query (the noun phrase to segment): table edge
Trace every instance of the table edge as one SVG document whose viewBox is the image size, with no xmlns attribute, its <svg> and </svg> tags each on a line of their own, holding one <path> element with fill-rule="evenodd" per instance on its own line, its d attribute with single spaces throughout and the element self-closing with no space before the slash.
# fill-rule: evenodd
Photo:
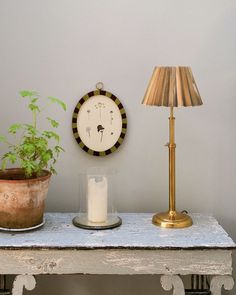
<svg viewBox="0 0 236 295">
<path fill-rule="evenodd" d="M 236 250 L 236 244 L 235 246 L 225 247 L 209 247 L 205 246 L 191 247 L 150 247 L 140 246 L 142 247 L 130 246 L 125 247 L 119 246 L 113 246 L 97 247 L 91 246 L 93 247 L 86 246 L 88 247 L 74 246 L 65 247 L 63 246 L 24 246 L 20 247 L 14 246 L 8 246 L 0 247 L 0 251 L 3 250 L 89 250 L 87 251 L 96 250 L 148 250 L 178 250 L 209 250 Z"/>
</svg>

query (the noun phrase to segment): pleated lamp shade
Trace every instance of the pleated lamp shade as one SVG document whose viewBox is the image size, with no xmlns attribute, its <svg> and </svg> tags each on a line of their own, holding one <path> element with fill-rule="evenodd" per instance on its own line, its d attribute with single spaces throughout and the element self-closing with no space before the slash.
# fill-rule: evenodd
<svg viewBox="0 0 236 295">
<path fill-rule="evenodd" d="M 202 101 L 196 84 L 190 67 L 156 67 L 151 78 L 142 103 L 146 105 L 162 106 L 171 107 L 176 107 L 183 106 L 185 107 L 202 105 Z"/>
</svg>

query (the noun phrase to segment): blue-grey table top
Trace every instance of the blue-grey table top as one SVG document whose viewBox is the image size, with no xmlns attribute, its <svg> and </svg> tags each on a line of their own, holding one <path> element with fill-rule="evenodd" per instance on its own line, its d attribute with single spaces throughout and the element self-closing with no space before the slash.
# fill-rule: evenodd
<svg viewBox="0 0 236 295">
<path fill-rule="evenodd" d="M 151 221 L 153 214 L 147 213 L 123 213 L 118 215 L 122 218 L 122 225 L 118 228 L 106 230 L 88 230 L 75 227 L 72 223 L 72 218 L 77 215 L 74 213 L 45 213 L 45 225 L 41 228 L 37 230 L 27 232 L 15 233 L 0 232 L 0 249 L 109 249 L 170 249 L 231 249 L 236 248 L 235 243 L 218 223 L 214 217 L 203 214 L 191 214 L 193 221 L 193 226 L 183 229 L 165 229 L 153 225 Z"/>
</svg>

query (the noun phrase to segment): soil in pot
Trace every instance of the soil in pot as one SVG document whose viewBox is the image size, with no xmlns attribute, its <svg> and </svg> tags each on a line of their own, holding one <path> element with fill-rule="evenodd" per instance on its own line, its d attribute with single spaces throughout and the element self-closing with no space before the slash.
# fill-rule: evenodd
<svg viewBox="0 0 236 295">
<path fill-rule="evenodd" d="M 17 229 L 28 228 L 36 226 L 43 222 L 43 216 L 45 203 L 45 199 L 47 195 L 49 183 L 51 175 L 49 171 L 43 170 L 41 177 L 25 179 L 22 169 L 15 168 L 13 169 L 0 170 L 0 227 L 5 228 L 13 229 Z"/>
</svg>

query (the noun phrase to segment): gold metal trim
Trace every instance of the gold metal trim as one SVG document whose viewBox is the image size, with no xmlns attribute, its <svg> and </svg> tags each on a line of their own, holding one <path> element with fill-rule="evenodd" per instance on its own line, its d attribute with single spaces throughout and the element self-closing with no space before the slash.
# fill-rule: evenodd
<svg viewBox="0 0 236 295">
<path fill-rule="evenodd" d="M 173 111 L 173 107 L 170 108 L 169 127 L 169 143 L 165 146 L 168 146 L 169 150 L 169 211 L 167 212 L 158 213 L 154 215 L 152 220 L 153 224 L 163 227 L 168 228 L 181 228 L 188 227 L 192 225 L 192 221 L 191 217 L 184 213 L 177 212 L 176 209 L 175 183 L 175 151 L 176 147 L 175 138 L 175 119 Z"/>
<path fill-rule="evenodd" d="M 96 89 L 98 90 L 102 90 L 104 86 L 103 82 L 98 82 L 96 85 Z"/>
</svg>

